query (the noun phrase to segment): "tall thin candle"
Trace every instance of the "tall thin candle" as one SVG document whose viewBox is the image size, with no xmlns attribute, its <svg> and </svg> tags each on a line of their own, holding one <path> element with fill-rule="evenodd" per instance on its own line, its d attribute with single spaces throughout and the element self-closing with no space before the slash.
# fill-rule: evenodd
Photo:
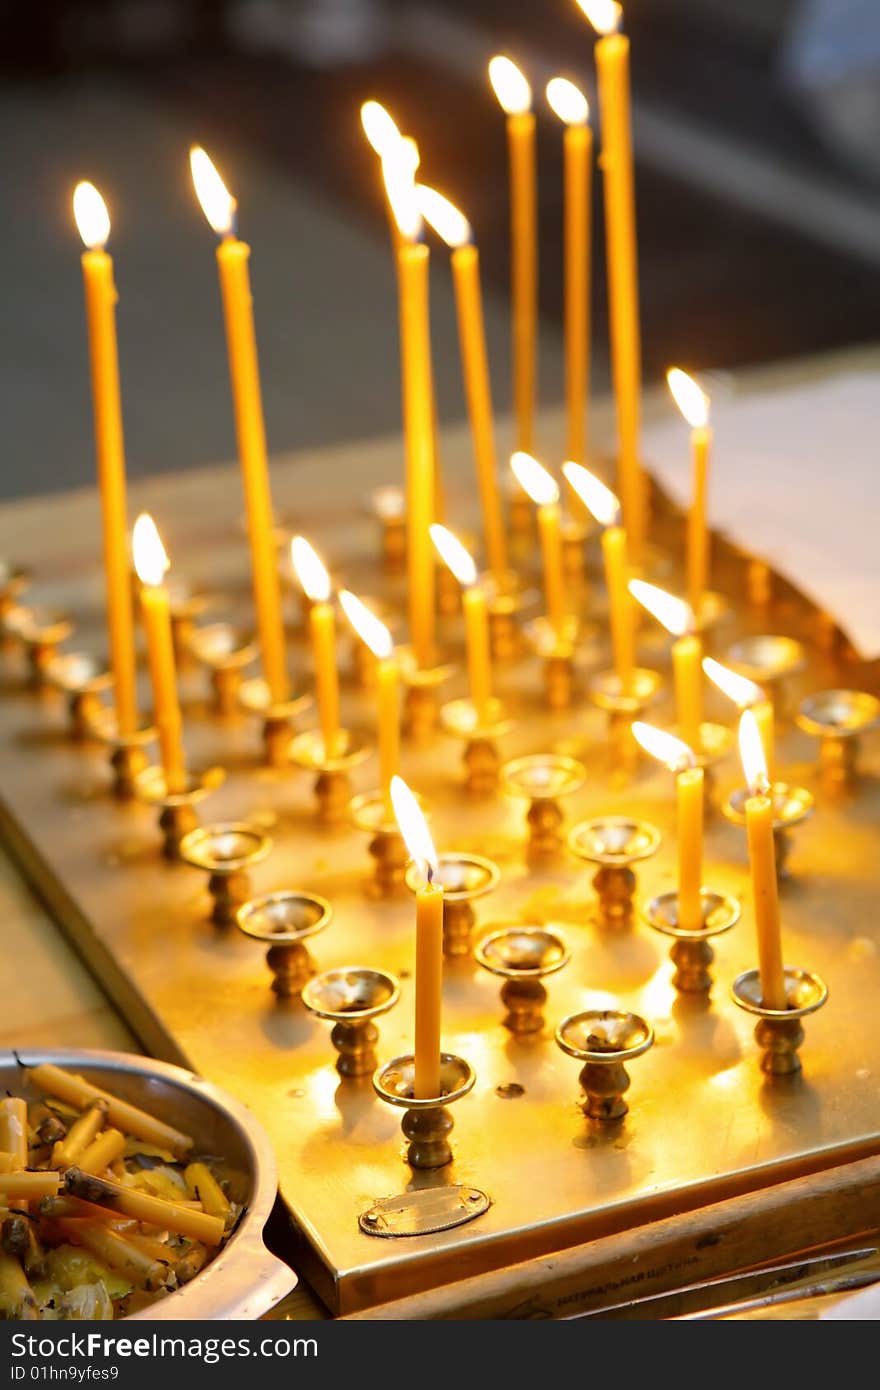
<svg viewBox="0 0 880 1390">
<path fill-rule="evenodd" d="M 588 123 L 590 107 L 580 90 L 567 79 L 556 77 L 547 84 L 546 93 L 549 104 L 564 125 L 564 313 L 567 426 L 567 457 L 574 462 L 585 463 L 588 451 L 588 406 L 590 363 L 591 233 L 591 188 L 593 137 Z"/>
<path fill-rule="evenodd" d="M 422 869 L 423 881 L 416 894 L 415 1009 L 415 1059 L 414 1096 L 418 1099 L 436 1098 L 440 1093 L 441 1028 L 442 1002 L 442 953 L 443 887 L 433 880 L 438 868 L 436 852 L 422 812 L 410 788 L 398 775 L 391 782 L 391 797 L 398 826 L 412 858 Z"/>
<path fill-rule="evenodd" d="M 158 734 L 161 761 L 168 792 L 178 793 L 185 789 L 187 779 L 182 737 L 182 718 L 177 690 L 176 671 L 168 590 L 163 581 L 169 565 L 167 554 L 152 518 L 143 512 L 135 523 L 132 545 L 135 569 L 141 584 L 141 608 L 146 638 L 154 707 L 154 717 Z"/>
</svg>

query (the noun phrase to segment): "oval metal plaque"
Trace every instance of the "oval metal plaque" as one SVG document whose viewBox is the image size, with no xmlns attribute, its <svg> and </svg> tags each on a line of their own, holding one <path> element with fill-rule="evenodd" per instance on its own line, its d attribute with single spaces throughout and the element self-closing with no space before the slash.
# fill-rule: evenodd
<svg viewBox="0 0 880 1390">
<path fill-rule="evenodd" d="M 389 1238 L 410 1237 L 434 1233 L 454 1228 L 483 1214 L 490 1206 L 490 1198 L 486 1193 L 474 1187 L 465 1185 L 451 1185 L 402 1193 L 376 1200 L 359 1218 L 360 1229 L 367 1235 Z"/>
</svg>

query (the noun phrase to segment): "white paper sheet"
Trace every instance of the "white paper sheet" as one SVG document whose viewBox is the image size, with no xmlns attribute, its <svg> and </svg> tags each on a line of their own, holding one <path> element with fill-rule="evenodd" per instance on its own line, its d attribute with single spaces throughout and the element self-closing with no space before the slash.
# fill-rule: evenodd
<svg viewBox="0 0 880 1390">
<path fill-rule="evenodd" d="M 862 371 L 788 389 L 713 402 L 711 422 L 714 430 L 709 515 L 711 526 L 770 563 L 833 616 L 865 659 L 880 658 L 880 374 Z M 643 454 L 663 487 L 682 506 L 690 497 L 688 429 L 670 401 L 670 418 L 645 428 Z"/>
</svg>

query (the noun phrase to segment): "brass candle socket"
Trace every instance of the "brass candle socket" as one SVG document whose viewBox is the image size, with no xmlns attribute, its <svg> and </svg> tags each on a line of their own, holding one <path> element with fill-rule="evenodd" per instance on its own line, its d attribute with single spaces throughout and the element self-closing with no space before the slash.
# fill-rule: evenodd
<svg viewBox="0 0 880 1390">
<path fill-rule="evenodd" d="M 645 1019 L 631 1012 L 590 1010 L 570 1016 L 562 1021 L 556 1029 L 555 1040 L 563 1052 L 585 1063 L 578 1078 L 585 1097 L 580 1106 L 589 1118 L 604 1122 L 621 1120 L 629 1108 L 624 1096 L 631 1083 L 625 1064 L 646 1052 L 654 1041 L 653 1029 Z"/>
<path fill-rule="evenodd" d="M 473 902 L 495 890 L 500 879 L 500 872 L 496 864 L 486 858 L 474 854 L 447 852 L 439 855 L 432 881 L 444 888 L 443 913 L 443 954 L 449 958 L 470 955 L 472 933 L 476 920 Z M 416 864 L 409 864 L 406 873 L 406 884 L 414 894 L 423 886 L 423 875 Z"/>
<path fill-rule="evenodd" d="M 370 895 L 380 899 L 393 896 L 405 886 L 405 874 L 410 857 L 395 818 L 389 811 L 382 793 L 376 791 L 357 796 L 351 801 L 349 809 L 354 825 L 371 836 L 368 851 L 374 861 L 375 867 L 370 886 Z"/>
<path fill-rule="evenodd" d="M 705 636 L 732 616 L 732 609 L 727 599 L 719 593 L 711 590 L 705 590 L 701 596 L 699 605 L 694 614 L 694 627 L 695 631 Z"/>
<path fill-rule="evenodd" d="M 783 1010 L 766 1009 L 762 1003 L 760 975 L 755 968 L 736 977 L 731 991 L 734 1002 L 741 1008 L 758 1017 L 755 1038 L 761 1050 L 761 1069 L 772 1076 L 787 1076 L 799 1072 L 803 1067 L 798 1053 L 805 1036 L 801 1020 L 821 1007 L 827 999 L 828 990 L 823 980 L 816 974 L 799 968 L 785 966 L 784 974 L 787 1008 Z"/>
<path fill-rule="evenodd" d="M 490 573 L 483 574 L 481 581 L 487 592 L 490 647 L 493 660 L 499 663 L 507 663 L 517 660 L 522 653 L 523 645 L 520 621 L 523 612 L 536 604 L 538 596 L 535 590 L 522 589 L 518 573 L 509 570 L 500 578 Z"/>
<path fill-rule="evenodd" d="M 138 778 L 147 769 L 149 762 L 147 748 L 156 738 L 156 729 L 152 726 L 143 726 L 129 735 L 119 735 L 114 708 L 106 706 L 100 706 L 92 712 L 90 723 L 91 732 L 110 748 L 110 762 L 113 778 L 113 792 L 119 799 L 131 799 L 138 795 Z"/>
<path fill-rule="evenodd" d="M 404 709 L 404 733 L 415 742 L 424 742 L 433 734 L 437 726 L 438 712 L 437 694 L 439 687 L 453 674 L 454 666 L 447 664 L 422 669 L 417 665 L 410 650 L 402 647 L 398 653 L 402 678 L 405 686 Z"/>
<path fill-rule="evenodd" d="M 705 804 L 707 814 L 714 811 L 717 803 L 716 792 L 716 766 L 726 758 L 734 748 L 736 737 L 734 731 L 726 726 L 711 722 L 703 722 L 699 725 L 699 737 L 696 745 L 692 750 L 694 754 L 694 765 L 704 770 Z M 683 737 L 681 730 L 676 729 L 676 735 Z"/>
<path fill-rule="evenodd" d="M 244 669 L 256 659 L 258 652 L 256 643 L 249 635 L 225 621 L 194 628 L 189 639 L 189 648 L 196 661 L 209 672 L 214 713 L 224 718 L 231 718 L 239 711 L 240 693 Z"/>
<path fill-rule="evenodd" d="M 739 920 L 741 904 L 734 898 L 702 887 L 701 892 L 701 927 L 691 929 L 682 927 L 679 922 L 679 895 L 677 891 L 660 895 L 651 900 L 644 911 L 645 920 L 654 929 L 673 940 L 669 955 L 675 967 L 672 982 L 676 990 L 685 993 L 707 993 L 713 984 L 710 968 L 714 959 L 714 951 L 710 940 L 731 929 Z"/>
<path fill-rule="evenodd" d="M 387 573 L 394 575 L 404 574 L 406 567 L 406 503 L 403 489 L 394 485 L 386 485 L 375 490 L 368 501 L 368 510 L 379 522 L 383 566 Z"/>
<path fill-rule="evenodd" d="M 441 725 L 446 732 L 464 741 L 463 763 L 465 772 L 464 785 L 469 794 L 476 796 L 489 796 L 497 790 L 501 762 L 496 740 L 513 728 L 514 721 L 504 715 L 503 706 L 499 700 L 493 698 L 488 709 L 480 713 L 469 699 L 459 699 L 444 704 L 440 711 Z"/>
<path fill-rule="evenodd" d="M 101 662 L 86 653 L 57 653 L 46 663 L 45 674 L 47 682 L 66 697 L 71 738 L 79 742 L 95 736 L 95 723 L 100 718 L 101 696 L 112 687 L 112 675 Z"/>
<path fill-rule="evenodd" d="M 27 589 L 31 581 L 30 572 L 26 569 L 4 560 L 0 559 L 0 630 L 5 629 L 5 616 L 10 609 L 17 604 L 20 597 Z"/>
<path fill-rule="evenodd" d="M 7 610 L 4 619 L 4 632 L 16 637 L 23 644 L 29 667 L 29 682 L 33 689 L 45 688 L 49 683 L 47 669 L 57 653 L 58 646 L 73 633 L 73 623 L 66 615 L 38 607 L 14 605 Z"/>
<path fill-rule="evenodd" d="M 814 808 L 814 797 L 807 789 L 791 786 L 783 782 L 773 782 L 769 792 L 773 805 L 773 831 L 775 847 L 777 878 L 781 881 L 790 876 L 789 859 L 793 843 L 793 830 L 811 816 Z M 746 824 L 745 805 L 752 794 L 748 787 L 741 787 L 732 791 L 722 804 L 722 812 L 730 822 L 742 826 Z"/>
<path fill-rule="evenodd" d="M 440 1053 L 440 1093 L 437 1097 L 416 1099 L 414 1095 L 415 1059 L 412 1055 L 401 1056 L 382 1066 L 373 1075 L 373 1086 L 379 1098 L 391 1105 L 405 1110 L 401 1127 L 408 1142 L 406 1161 L 414 1169 L 436 1169 L 448 1164 L 453 1156 L 449 1138 L 454 1122 L 448 1107 L 471 1092 L 476 1078 L 473 1068 L 463 1059 L 450 1053 Z"/>
<path fill-rule="evenodd" d="M 588 522 L 568 516 L 562 523 L 561 532 L 562 564 L 567 582 L 574 587 L 581 587 L 585 584 L 586 574 L 586 544 L 596 528 Z"/>
<path fill-rule="evenodd" d="M 208 890 L 212 899 L 211 921 L 222 927 L 234 925 L 238 908 L 248 900 L 251 891 L 249 871 L 269 854 L 273 842 L 269 836 L 246 822 L 227 822 L 198 827 L 184 836 L 179 846 L 179 857 L 193 867 L 208 872 Z"/>
<path fill-rule="evenodd" d="M 819 772 L 824 783 L 831 789 L 851 789 L 857 780 L 859 740 L 860 736 L 877 725 L 880 720 L 880 700 L 866 692 L 834 688 L 811 695 L 802 701 L 796 721 L 803 731 L 819 740 Z"/>
<path fill-rule="evenodd" d="M 524 626 L 523 633 L 528 644 L 543 662 L 545 698 L 548 708 L 555 710 L 569 709 L 574 695 L 578 633 L 579 627 L 577 619 L 573 615 L 569 615 L 559 630 L 544 616 L 533 619 Z"/>
<path fill-rule="evenodd" d="M 331 921 L 332 909 L 329 902 L 317 895 L 287 890 L 257 896 L 244 904 L 236 912 L 236 924 L 246 936 L 268 945 L 266 961 L 273 977 L 271 989 L 280 998 L 298 997 L 306 983 L 316 972 L 315 964 L 304 942 L 325 929 Z"/>
<path fill-rule="evenodd" d="M 338 730 L 336 745 L 332 751 L 326 750 L 320 731 L 310 730 L 294 737 L 289 746 L 290 761 L 315 774 L 314 790 L 318 820 L 325 825 L 338 825 L 347 817 L 352 797 L 351 770 L 367 759 L 373 750 L 366 736 L 358 731 Z"/>
<path fill-rule="evenodd" d="M 529 833 L 527 854 L 530 859 L 550 858 L 558 854 L 564 847 L 563 827 L 564 817 L 560 804 L 561 800 L 579 790 L 585 782 L 586 771 L 582 763 L 572 758 L 557 754 L 547 753 L 521 757 L 505 764 L 501 771 L 502 784 L 509 794 L 528 799 L 529 803 L 526 819 Z"/>
<path fill-rule="evenodd" d="M 214 597 L 192 586 L 189 581 L 179 575 L 172 575 L 166 582 L 169 588 L 169 600 L 172 635 L 177 666 L 184 666 L 192 661 L 192 640 L 197 621 L 217 602 Z"/>
<path fill-rule="evenodd" d="M 774 706 L 777 717 L 784 720 L 789 714 L 789 682 L 805 668 L 806 654 L 802 643 L 788 637 L 773 635 L 754 635 L 742 639 L 728 648 L 725 661 L 735 670 L 765 689 Z"/>
<path fill-rule="evenodd" d="M 301 999 L 304 1007 L 315 1016 L 333 1023 L 331 1042 L 337 1053 L 336 1069 L 343 1077 L 360 1077 L 373 1074 L 378 1064 L 375 1050 L 379 1035 L 374 1019 L 390 1010 L 397 1003 L 400 993 L 399 983 L 393 976 L 377 970 L 364 967 L 342 967 L 315 976 L 303 987 Z"/>
<path fill-rule="evenodd" d="M 660 832 L 650 823 L 617 816 L 607 816 L 580 823 L 572 828 L 568 837 L 568 848 L 579 860 L 600 866 L 591 881 L 598 895 L 597 920 L 601 926 L 616 929 L 628 927 L 632 923 L 634 908 L 633 900 L 637 881 L 632 865 L 653 856 L 661 842 Z"/>
<path fill-rule="evenodd" d="M 662 680 L 658 672 L 643 668 L 636 668 L 628 685 L 624 687 L 615 671 L 610 670 L 597 673 L 589 682 L 589 695 L 593 703 L 607 714 L 609 738 L 615 767 L 630 772 L 638 763 L 641 751 L 631 731 L 632 722 L 641 716 L 656 699 L 662 687 Z"/>
<path fill-rule="evenodd" d="M 286 769 L 289 765 L 289 751 L 292 738 L 294 719 L 312 705 L 312 697 L 306 694 L 280 702 L 272 701 L 268 687 L 263 677 L 253 677 L 241 682 L 239 689 L 239 701 L 243 708 L 249 712 L 261 716 L 263 721 L 263 740 L 266 765 L 276 769 Z"/>
<path fill-rule="evenodd" d="M 504 979 L 500 993 L 501 1001 L 505 1009 L 504 1026 L 517 1036 L 540 1032 L 544 1026 L 543 1008 L 547 998 L 543 978 L 562 969 L 570 961 L 570 953 L 559 936 L 544 927 L 514 924 L 494 931 L 480 941 L 475 948 L 474 955 L 478 963 L 489 972 Z"/>
<path fill-rule="evenodd" d="M 222 768 L 214 767 L 199 773 L 187 772 L 185 788 L 177 792 L 169 792 L 164 771 L 158 764 L 144 768 L 135 778 L 135 791 L 140 798 L 159 808 L 158 824 L 162 837 L 162 849 L 166 857 L 176 860 L 180 858 L 181 844 L 185 836 L 199 826 L 199 816 L 196 807 L 223 783 L 226 774 Z"/>
</svg>

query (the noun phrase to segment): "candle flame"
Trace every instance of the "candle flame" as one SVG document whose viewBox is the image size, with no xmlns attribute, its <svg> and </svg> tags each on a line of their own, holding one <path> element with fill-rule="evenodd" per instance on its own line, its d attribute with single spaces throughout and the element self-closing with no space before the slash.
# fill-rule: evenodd
<svg viewBox="0 0 880 1390">
<path fill-rule="evenodd" d="M 147 513 L 141 513 L 136 520 L 133 530 L 132 546 L 134 566 L 138 577 L 142 584 L 153 586 L 160 585 L 169 567 L 169 559 L 153 518 Z"/>
<path fill-rule="evenodd" d="M 390 784 L 390 795 L 397 824 L 411 858 L 422 866 L 426 878 L 429 884 L 438 868 L 437 854 L 423 813 L 413 793 L 405 781 L 398 775 L 393 775 Z"/>
<path fill-rule="evenodd" d="M 758 725 L 752 710 L 747 709 L 741 714 L 739 726 L 739 746 L 740 756 L 747 785 L 753 795 L 766 794 L 770 785 L 765 753 Z"/>
<path fill-rule="evenodd" d="M 383 105 L 375 100 L 368 100 L 360 107 L 360 118 L 364 133 L 373 150 L 382 159 L 395 148 L 403 138 L 401 131 L 392 117 Z"/>
<path fill-rule="evenodd" d="M 684 741 L 643 721 L 634 721 L 631 726 L 632 734 L 640 745 L 648 754 L 667 766 L 673 772 L 678 772 L 696 765 L 696 759 L 693 749 Z"/>
<path fill-rule="evenodd" d="M 418 163 L 418 152 L 414 142 L 402 138 L 394 147 L 386 152 L 382 159 L 382 170 L 388 199 L 396 222 L 402 236 L 411 241 L 418 240 L 422 233 L 422 216 L 416 192 L 415 174 Z"/>
<path fill-rule="evenodd" d="M 579 7 L 597 32 L 603 36 L 615 32 L 619 29 L 622 19 L 622 6 L 614 0 L 577 0 Z"/>
<path fill-rule="evenodd" d="M 391 633 L 385 624 L 351 591 L 341 590 L 339 596 L 341 605 L 346 617 L 357 635 L 371 651 L 378 660 L 385 660 L 391 656 L 393 648 Z"/>
<path fill-rule="evenodd" d="M 471 239 L 471 226 L 464 214 L 448 199 L 434 189 L 424 184 L 417 184 L 416 193 L 419 209 L 424 218 L 450 248 L 455 249 L 467 244 Z"/>
<path fill-rule="evenodd" d="M 559 502 L 559 489 L 551 474 L 539 462 L 526 452 L 518 451 L 511 456 L 510 464 L 517 481 L 533 502 L 539 505 L 549 505 Z"/>
<path fill-rule="evenodd" d="M 578 463 L 567 461 L 562 466 L 563 474 L 577 495 L 599 524 L 606 527 L 619 524 L 620 512 L 620 504 L 614 493 L 587 469 Z"/>
<path fill-rule="evenodd" d="M 499 103 L 507 115 L 517 115 L 526 113 L 531 109 L 532 99 L 531 88 L 525 76 L 512 60 L 504 56 L 496 55 L 490 61 L 488 67 L 489 78 Z"/>
<path fill-rule="evenodd" d="M 678 368 L 672 368 L 667 371 L 666 378 L 670 391 L 682 415 L 692 429 L 703 428 L 707 425 L 709 417 L 710 399 L 692 376 Z"/>
<path fill-rule="evenodd" d="M 110 232 L 110 220 L 105 201 L 96 187 L 88 181 L 81 181 L 75 188 L 73 196 L 73 211 L 78 230 L 85 245 L 90 249 L 102 249 L 108 240 Z"/>
<path fill-rule="evenodd" d="M 438 524 L 432 524 L 429 529 L 432 541 L 441 558 L 459 583 L 468 588 L 477 582 L 477 571 L 473 559 L 461 541 L 446 527 Z"/>
<path fill-rule="evenodd" d="M 314 602 L 325 602 L 329 599 L 331 591 L 330 577 L 319 556 L 309 542 L 303 536 L 295 536 L 291 543 L 291 560 L 298 579 L 308 598 Z"/>
<path fill-rule="evenodd" d="M 586 98 L 577 86 L 566 78 L 555 77 L 547 83 L 546 90 L 547 101 L 558 118 L 568 125 L 585 125 L 589 118 L 589 105 Z"/>
<path fill-rule="evenodd" d="M 219 236 L 227 236 L 231 232 L 237 205 L 212 161 L 204 149 L 194 145 L 190 151 L 190 167 L 196 194 L 209 224 Z"/>
<path fill-rule="evenodd" d="M 629 581 L 628 588 L 633 597 L 674 636 L 679 637 L 693 630 L 694 624 L 694 616 L 689 604 L 654 585 L 638 579 Z"/>
<path fill-rule="evenodd" d="M 711 657 L 704 657 L 702 664 L 703 672 L 718 688 L 742 710 L 747 708 L 765 699 L 765 694 L 761 687 L 749 679 L 726 667 Z"/>
<path fill-rule="evenodd" d="M 376 515 L 383 520 L 392 520 L 402 518 L 405 513 L 405 495 L 403 489 L 393 484 L 388 484 L 380 487 L 372 493 L 372 502 Z"/>
</svg>

